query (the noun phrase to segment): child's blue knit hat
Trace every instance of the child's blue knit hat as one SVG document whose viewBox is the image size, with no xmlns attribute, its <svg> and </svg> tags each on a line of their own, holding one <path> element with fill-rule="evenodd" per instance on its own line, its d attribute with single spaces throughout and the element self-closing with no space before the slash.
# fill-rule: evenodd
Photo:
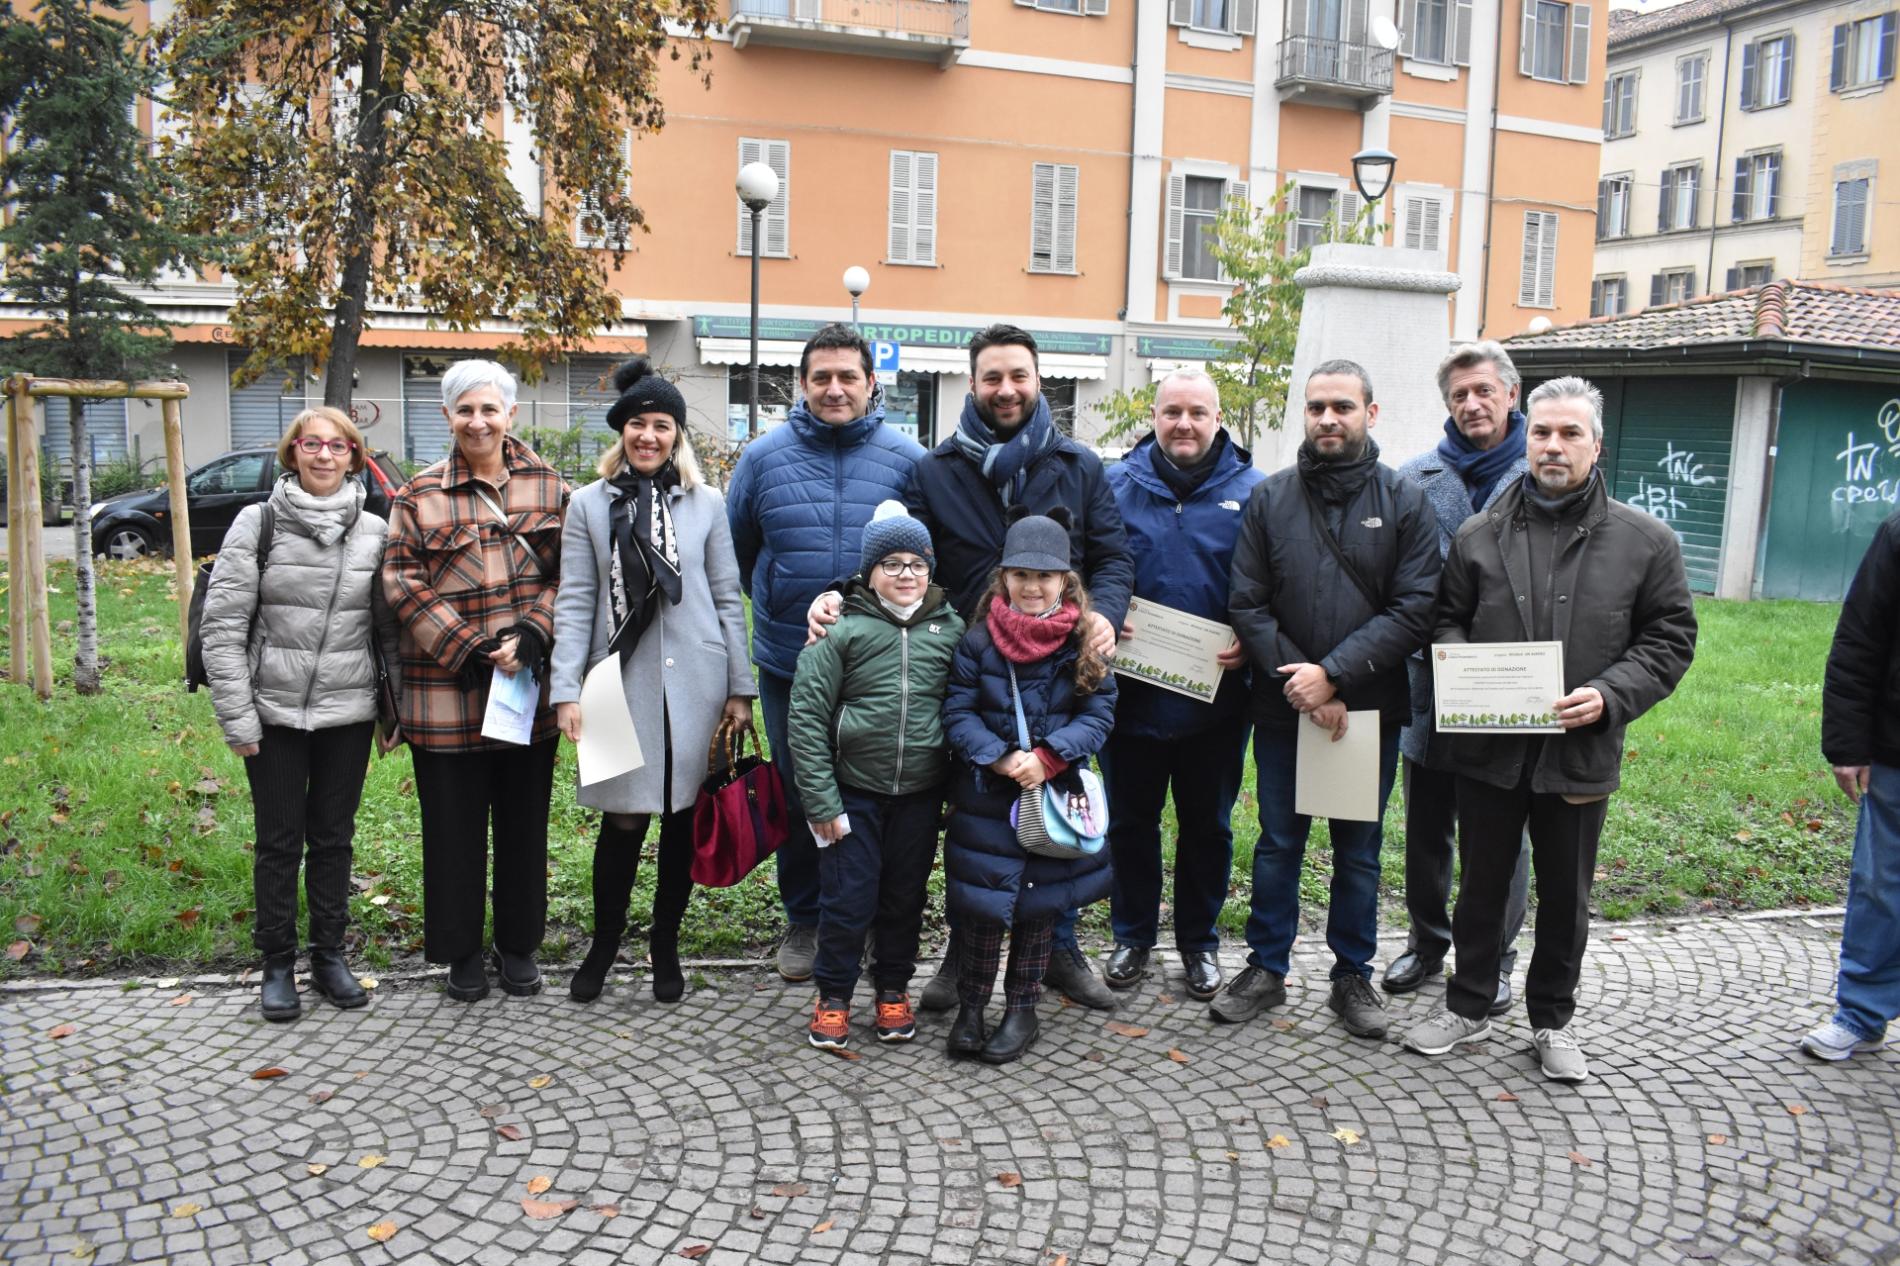
<svg viewBox="0 0 1900 1266">
<path fill-rule="evenodd" d="M 928 530 L 918 521 L 910 517 L 903 503 L 893 499 L 881 502 L 863 531 L 862 544 L 861 574 L 868 579 L 874 567 L 889 554 L 907 552 L 923 557 L 934 573 L 936 560 Z"/>
</svg>

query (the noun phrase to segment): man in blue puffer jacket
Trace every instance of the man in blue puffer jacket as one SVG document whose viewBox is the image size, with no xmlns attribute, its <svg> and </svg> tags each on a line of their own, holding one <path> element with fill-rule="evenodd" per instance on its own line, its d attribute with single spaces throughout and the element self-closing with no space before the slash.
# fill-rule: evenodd
<svg viewBox="0 0 1900 1266">
<path fill-rule="evenodd" d="M 852 326 L 832 323 L 815 333 L 802 350 L 799 372 L 801 395 L 784 425 L 746 446 L 727 489 L 727 511 L 742 581 L 753 607 L 753 652 L 769 744 L 782 771 L 792 825 L 790 837 L 776 854 L 778 883 L 789 929 L 776 963 L 783 978 L 800 982 L 812 976 L 820 898 L 817 850 L 796 797 L 786 732 L 790 690 L 805 639 L 807 605 L 835 579 L 855 571 L 861 552 L 863 530 L 881 500 L 901 498 L 924 451 L 916 441 L 883 424 L 884 411 L 868 344 Z"/>
<path fill-rule="evenodd" d="M 1118 672 L 1122 690 L 1112 735 L 1101 754 L 1110 809 L 1109 843 L 1113 861 L 1112 922 L 1116 946 L 1103 975 L 1111 988 L 1132 989 L 1144 975 L 1157 940 L 1162 879 L 1161 816 L 1172 783 L 1178 823 L 1173 910 L 1175 944 L 1183 960 L 1188 995 L 1205 1002 L 1221 989 L 1216 921 L 1226 898 L 1232 859 L 1231 813 L 1242 783 L 1250 721 L 1244 654 L 1237 640 L 1219 659 L 1226 671 L 1210 704 Z M 1135 568 L 1134 597 L 1226 623 L 1231 560 L 1249 494 L 1265 478 L 1222 426 L 1217 386 L 1203 369 L 1177 370 L 1158 383 L 1152 433 L 1106 473 L 1125 527 Z"/>
</svg>

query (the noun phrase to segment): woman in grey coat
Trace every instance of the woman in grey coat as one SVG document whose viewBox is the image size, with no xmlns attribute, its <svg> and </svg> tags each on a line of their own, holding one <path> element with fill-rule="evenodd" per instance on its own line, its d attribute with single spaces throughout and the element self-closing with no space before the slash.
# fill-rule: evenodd
<svg viewBox="0 0 1900 1266">
<path fill-rule="evenodd" d="M 301 1011 L 293 975 L 297 951 L 297 876 L 301 862 L 309 908 L 310 984 L 339 1008 L 361 1007 L 368 997 L 344 961 L 353 833 L 378 706 L 381 665 L 396 666 L 397 626 L 378 579 L 386 529 L 384 519 L 362 510 L 366 487 L 353 477 L 368 461 L 362 436 L 345 414 L 329 407 L 300 412 L 279 443 L 278 460 L 284 471 L 265 506 L 246 507 L 223 540 L 206 595 L 200 634 L 215 713 L 231 750 L 245 760 L 255 818 L 253 940 L 264 957 L 261 1010 L 267 1020 L 293 1020 Z M 272 538 L 259 539 L 268 521 Z"/>
<path fill-rule="evenodd" d="M 562 733 L 578 743 L 585 721 L 579 702 L 585 673 L 611 653 L 619 653 L 623 688 L 645 764 L 629 773 L 579 788 L 579 803 L 604 813 L 593 861 L 594 941 L 571 983 L 569 996 L 584 1003 L 599 996 L 625 930 L 640 850 L 653 817 L 659 815 L 658 871 L 649 943 L 655 999 L 675 1002 L 683 992 L 677 933 L 691 890 L 692 820 L 697 791 L 708 770 L 708 749 L 722 716 L 748 726 L 757 689 L 745 651 L 745 617 L 737 565 L 721 495 L 703 481 L 685 431 L 685 402 L 679 390 L 636 357 L 615 371 L 618 396 L 606 419 L 620 435 L 598 464 L 602 478 L 573 495 L 563 529 L 560 582 L 555 602 L 550 694 Z"/>
</svg>

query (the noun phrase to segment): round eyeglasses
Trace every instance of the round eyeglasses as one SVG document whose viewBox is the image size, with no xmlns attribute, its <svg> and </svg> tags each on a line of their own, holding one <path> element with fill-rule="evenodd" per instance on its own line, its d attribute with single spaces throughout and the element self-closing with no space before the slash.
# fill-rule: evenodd
<svg viewBox="0 0 1900 1266">
<path fill-rule="evenodd" d="M 347 440 L 339 438 L 327 440 L 313 437 L 296 440 L 296 447 L 304 454 L 314 456 L 322 452 L 327 448 L 330 454 L 341 457 L 355 450 L 355 444 Z"/>
<path fill-rule="evenodd" d="M 929 575 L 929 562 L 922 560 L 904 561 L 892 558 L 887 558 L 879 562 L 879 568 L 883 575 L 894 578 L 906 575 L 925 576 Z"/>
</svg>

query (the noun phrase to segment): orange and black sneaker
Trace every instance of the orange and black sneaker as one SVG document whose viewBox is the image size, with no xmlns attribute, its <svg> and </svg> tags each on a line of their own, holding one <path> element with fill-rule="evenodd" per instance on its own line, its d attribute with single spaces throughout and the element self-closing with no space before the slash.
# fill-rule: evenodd
<svg viewBox="0 0 1900 1266">
<path fill-rule="evenodd" d="M 849 1003 L 835 999 L 821 998 L 816 1002 L 808 1035 L 810 1044 L 814 1047 L 833 1050 L 847 1048 L 849 1039 Z"/>
<path fill-rule="evenodd" d="M 879 1042 L 906 1042 L 912 1040 L 915 1034 L 915 1017 L 908 994 L 892 991 L 879 991 L 876 1000 L 876 1012 L 875 1033 Z"/>
</svg>

